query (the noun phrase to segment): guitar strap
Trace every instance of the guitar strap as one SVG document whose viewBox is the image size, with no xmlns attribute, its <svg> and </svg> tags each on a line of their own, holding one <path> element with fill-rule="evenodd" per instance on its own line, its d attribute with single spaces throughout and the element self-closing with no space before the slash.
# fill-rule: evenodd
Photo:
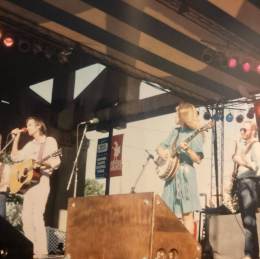
<svg viewBox="0 0 260 259">
<path fill-rule="evenodd" d="M 43 157 L 43 153 L 44 151 L 45 145 L 47 141 L 47 137 L 45 141 L 46 142 L 41 143 L 40 144 L 39 153 L 38 154 L 37 161 L 40 162 L 41 161 Z"/>
</svg>

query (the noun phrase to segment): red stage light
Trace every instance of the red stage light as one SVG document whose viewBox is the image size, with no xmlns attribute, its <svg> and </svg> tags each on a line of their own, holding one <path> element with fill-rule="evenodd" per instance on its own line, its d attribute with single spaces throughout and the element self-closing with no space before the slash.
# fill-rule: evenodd
<svg viewBox="0 0 260 259">
<path fill-rule="evenodd" d="M 235 68 L 237 65 L 237 59 L 235 58 L 229 58 L 228 63 L 228 67 L 231 68 Z"/>
<path fill-rule="evenodd" d="M 12 47 L 14 44 L 14 38 L 11 36 L 7 36 L 3 38 L 3 42 L 6 47 Z"/>
<path fill-rule="evenodd" d="M 258 72 L 260 75 L 260 65 L 259 63 L 256 67 L 257 74 Z"/>
<path fill-rule="evenodd" d="M 246 63 L 243 63 L 242 67 L 244 72 L 247 72 L 245 73 L 250 72 L 251 68 L 251 64 L 248 62 L 244 62 Z"/>
</svg>

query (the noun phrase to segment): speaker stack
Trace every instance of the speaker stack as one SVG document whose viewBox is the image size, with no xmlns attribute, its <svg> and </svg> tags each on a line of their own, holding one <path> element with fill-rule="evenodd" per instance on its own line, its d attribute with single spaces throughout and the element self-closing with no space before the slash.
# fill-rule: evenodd
<svg viewBox="0 0 260 259">
<path fill-rule="evenodd" d="M 0 258 L 11 259 L 29 259 L 33 258 L 33 246 L 32 242 L 27 239 L 22 233 L 17 230 L 7 221 L 4 218 L 0 217 Z"/>
</svg>

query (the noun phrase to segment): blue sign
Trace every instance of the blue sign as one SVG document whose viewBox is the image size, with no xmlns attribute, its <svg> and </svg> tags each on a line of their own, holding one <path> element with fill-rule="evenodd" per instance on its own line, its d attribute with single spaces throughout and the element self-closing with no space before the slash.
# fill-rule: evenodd
<svg viewBox="0 0 260 259">
<path fill-rule="evenodd" d="M 109 138 L 107 137 L 98 140 L 97 148 L 96 165 L 96 169 L 95 174 L 96 178 L 104 178 L 106 177 L 107 167 L 107 160 L 108 148 L 108 144 Z"/>
</svg>

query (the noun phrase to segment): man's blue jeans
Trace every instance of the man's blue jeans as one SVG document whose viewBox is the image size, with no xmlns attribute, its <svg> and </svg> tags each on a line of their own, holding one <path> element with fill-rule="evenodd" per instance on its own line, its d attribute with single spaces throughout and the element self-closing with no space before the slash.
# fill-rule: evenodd
<svg viewBox="0 0 260 259">
<path fill-rule="evenodd" d="M 256 219 L 256 212 L 258 201 L 258 197 L 257 188 L 259 188 L 259 178 L 244 178 L 238 180 L 237 186 L 240 211 L 244 229 L 245 231 L 245 244 L 244 251 L 245 255 L 249 255 L 254 259 L 259 258 L 259 250 L 258 239 Z"/>
</svg>

